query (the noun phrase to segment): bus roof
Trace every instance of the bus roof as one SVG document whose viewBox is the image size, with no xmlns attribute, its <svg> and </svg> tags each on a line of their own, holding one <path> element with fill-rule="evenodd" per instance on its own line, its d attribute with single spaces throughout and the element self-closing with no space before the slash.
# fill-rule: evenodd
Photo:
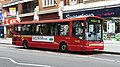
<svg viewBox="0 0 120 67">
<path fill-rule="evenodd" d="M 86 18 L 96 18 L 103 19 L 103 18 L 96 16 L 86 16 L 84 17 L 76 18 L 64 19 L 59 19 L 51 20 L 47 20 L 35 21 L 26 21 L 18 23 L 14 23 L 17 24 L 28 24 L 41 23 L 45 23 L 58 22 L 64 22 L 77 20 L 86 20 Z"/>
</svg>

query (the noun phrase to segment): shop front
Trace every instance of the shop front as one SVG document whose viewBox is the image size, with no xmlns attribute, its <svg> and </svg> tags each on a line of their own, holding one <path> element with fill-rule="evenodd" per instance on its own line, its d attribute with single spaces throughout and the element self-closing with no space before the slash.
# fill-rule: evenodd
<svg viewBox="0 0 120 67">
<path fill-rule="evenodd" d="M 10 38 L 12 37 L 11 32 L 13 28 L 13 26 L 11 26 L 15 23 L 18 23 L 18 20 L 15 18 L 8 18 L 4 19 L 4 30 L 5 34 L 4 32 L 5 37 Z"/>
<path fill-rule="evenodd" d="M 4 26 L 0 26 L 0 38 L 4 38 Z"/>
<path fill-rule="evenodd" d="M 2 20 L 2 10 L 0 8 L 0 38 L 4 38 L 4 28 Z"/>
<path fill-rule="evenodd" d="M 106 36 L 105 40 L 106 39 L 114 39 L 116 35 L 116 34 L 120 33 L 120 11 L 119 13 L 120 9 L 120 5 L 118 6 L 119 5 L 112 7 L 111 6 L 107 6 L 103 8 L 104 7 L 100 8 L 102 7 L 98 8 L 100 7 L 95 8 L 83 9 L 68 11 L 64 11 L 63 16 L 63 18 L 76 18 L 84 16 L 99 16 L 104 18 L 105 19 L 104 24 L 104 32 Z"/>
</svg>

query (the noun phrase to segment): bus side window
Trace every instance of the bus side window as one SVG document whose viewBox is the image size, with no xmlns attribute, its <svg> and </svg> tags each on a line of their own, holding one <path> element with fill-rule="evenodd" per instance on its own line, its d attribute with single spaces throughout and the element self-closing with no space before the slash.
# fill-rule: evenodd
<svg viewBox="0 0 120 67">
<path fill-rule="evenodd" d="M 48 30 L 49 29 L 47 25 L 48 24 L 37 24 L 36 27 L 35 33 L 38 35 L 47 35 L 49 33 Z"/>
<path fill-rule="evenodd" d="M 60 35 L 66 35 L 64 36 L 69 35 L 69 23 L 65 22 L 67 23 L 60 23 Z"/>
<path fill-rule="evenodd" d="M 17 25 L 15 25 L 14 30 L 16 33 L 20 34 L 21 30 L 21 26 Z"/>
<path fill-rule="evenodd" d="M 46 27 L 45 29 L 46 24 L 41 24 L 41 26 L 39 28 L 39 34 L 41 35 L 45 35 L 46 33 Z"/>
<path fill-rule="evenodd" d="M 26 31 L 28 35 L 31 35 L 32 31 L 31 29 L 31 25 L 27 25 L 26 29 L 27 27 Z"/>
<path fill-rule="evenodd" d="M 55 35 L 60 35 L 60 27 L 61 26 L 57 25 L 55 27 Z"/>
<path fill-rule="evenodd" d="M 39 25 L 36 25 L 35 35 L 36 33 L 38 36 L 39 32 Z"/>
<path fill-rule="evenodd" d="M 32 24 L 31 27 L 31 34 L 34 35 L 35 35 L 35 29 L 36 31 L 35 24 Z"/>
<path fill-rule="evenodd" d="M 60 24 L 56 23 L 52 23 L 50 26 L 50 35 L 57 35 L 55 36 L 60 35 Z"/>
<path fill-rule="evenodd" d="M 50 35 L 50 25 L 52 25 L 47 23 L 45 27 L 45 33 L 46 31 L 45 35 Z"/>
<path fill-rule="evenodd" d="M 26 29 L 27 25 L 22 25 L 22 34 L 24 35 L 28 34 L 27 33 Z"/>
<path fill-rule="evenodd" d="M 18 26 L 18 32 L 20 35 L 21 31 L 21 26 Z"/>
<path fill-rule="evenodd" d="M 50 28 L 51 34 L 49 35 L 55 35 L 54 25 L 53 24 Z"/>
<path fill-rule="evenodd" d="M 85 21 L 73 21 L 73 29 L 72 27 L 73 31 L 72 29 L 72 34 L 75 38 L 76 37 L 80 39 L 83 39 L 83 28 L 84 26 L 83 22 Z"/>
<path fill-rule="evenodd" d="M 15 25 L 14 30 L 16 33 L 18 29 L 17 27 L 19 26 Z"/>
</svg>

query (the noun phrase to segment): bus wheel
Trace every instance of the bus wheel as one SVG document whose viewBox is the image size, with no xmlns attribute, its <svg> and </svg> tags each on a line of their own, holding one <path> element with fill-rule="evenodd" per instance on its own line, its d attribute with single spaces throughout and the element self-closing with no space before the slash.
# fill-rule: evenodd
<svg viewBox="0 0 120 67">
<path fill-rule="evenodd" d="M 65 43 L 61 43 L 60 46 L 60 51 L 63 52 L 67 52 L 68 50 L 67 44 Z"/>
<path fill-rule="evenodd" d="M 28 44 L 27 41 L 24 41 L 23 44 L 23 48 L 26 48 L 24 49 L 28 48 Z"/>
</svg>

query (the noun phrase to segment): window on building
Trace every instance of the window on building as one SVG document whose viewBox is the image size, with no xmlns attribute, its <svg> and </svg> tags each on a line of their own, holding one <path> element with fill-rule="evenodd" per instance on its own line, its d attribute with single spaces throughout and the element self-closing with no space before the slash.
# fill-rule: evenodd
<svg viewBox="0 0 120 67">
<path fill-rule="evenodd" d="M 31 11 L 34 12 L 34 9 L 37 7 L 35 6 L 39 6 L 38 2 L 39 4 L 38 0 L 33 0 L 35 1 L 31 2 Z"/>
<path fill-rule="evenodd" d="M 43 4 L 43 8 L 44 7 L 54 6 L 56 4 L 56 0 L 42 0 Z"/>
<path fill-rule="evenodd" d="M 23 5 L 23 13 L 28 13 L 29 10 L 28 5 L 29 4 L 25 3 Z"/>
<path fill-rule="evenodd" d="M 83 3 L 83 0 L 77 0 L 77 3 Z"/>
<path fill-rule="evenodd" d="M 101 1 L 106 1 L 104 0 L 83 0 L 84 3 L 89 3 Z"/>
<path fill-rule="evenodd" d="M 70 0 L 70 5 L 74 5 L 78 2 L 75 2 L 78 0 Z"/>
</svg>

